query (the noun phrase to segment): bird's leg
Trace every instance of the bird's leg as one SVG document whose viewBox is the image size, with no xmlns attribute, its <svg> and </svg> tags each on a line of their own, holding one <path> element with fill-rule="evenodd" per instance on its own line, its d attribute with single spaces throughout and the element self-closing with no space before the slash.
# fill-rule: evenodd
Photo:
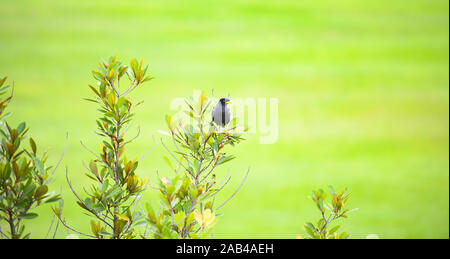
<svg viewBox="0 0 450 259">
<path fill-rule="evenodd" d="M 229 135 L 229 129 L 228 125 L 223 125 L 224 132 L 222 132 L 226 135 L 225 136 Z"/>
<path fill-rule="evenodd" d="M 221 134 L 228 135 L 228 127 L 225 125 L 222 126 L 222 130 Z"/>
</svg>

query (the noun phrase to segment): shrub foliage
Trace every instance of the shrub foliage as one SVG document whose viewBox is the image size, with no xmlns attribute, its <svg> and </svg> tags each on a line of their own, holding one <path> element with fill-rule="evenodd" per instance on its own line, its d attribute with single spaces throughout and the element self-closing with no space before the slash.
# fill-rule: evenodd
<svg viewBox="0 0 450 259">
<path fill-rule="evenodd" d="M 102 61 L 96 71 L 92 71 L 92 75 L 97 82 L 95 86 L 89 85 L 94 97 L 85 99 L 97 104 L 100 117 L 96 122 L 97 128 L 96 132 L 101 139 L 99 154 L 94 152 L 81 143 L 94 157 L 87 165 L 83 162 L 87 171 L 86 176 L 93 180 L 94 184 L 89 188 L 85 188 L 87 196 L 83 197 L 75 191 L 69 179 L 67 179 L 71 189 L 77 199 L 77 204 L 90 215 L 94 218 L 91 222 L 92 235 L 75 231 L 85 236 L 97 238 L 128 239 L 136 236 L 134 226 L 141 224 L 144 219 L 143 215 L 140 211 L 135 209 L 136 203 L 141 196 L 146 187 L 146 179 L 137 177 L 136 172 L 139 162 L 137 158 L 131 159 L 126 156 L 126 148 L 129 143 L 138 137 L 139 133 L 131 138 L 125 137 L 134 119 L 133 109 L 140 103 L 134 103 L 129 96 L 133 90 L 153 78 L 146 75 L 149 66 L 143 67 L 143 59 L 139 62 L 134 58 L 128 66 L 119 61 L 114 56 L 107 61 Z M 73 230 L 61 216 L 61 208 L 55 211 L 65 226 Z M 120 84 L 129 79 L 125 88 Z"/>
<path fill-rule="evenodd" d="M 223 189 L 230 179 L 230 176 L 219 183 L 214 172 L 216 168 L 232 160 L 236 157 L 225 152 L 227 146 L 235 146 L 243 140 L 241 136 L 243 128 L 238 126 L 235 120 L 225 127 L 220 127 L 211 122 L 211 110 L 214 103 L 212 98 L 207 98 L 203 91 L 198 98 L 190 97 L 185 100 L 186 108 L 185 112 L 188 116 L 187 120 L 171 118 L 172 116 L 166 116 L 167 125 L 170 131 L 170 142 L 174 145 L 174 150 L 170 150 L 161 138 L 161 143 L 165 148 L 170 158 L 166 156 L 164 158 L 174 173 L 174 177 L 164 177 L 160 179 L 158 189 L 160 193 L 160 206 L 159 213 L 155 213 L 154 209 L 148 203 L 147 208 L 147 220 L 154 228 L 154 238 L 207 238 L 217 220 L 217 212 L 239 189 L 227 200 L 217 206 L 215 199 L 218 192 Z M 243 180 L 247 178 L 248 171 Z"/>
<path fill-rule="evenodd" d="M 46 203 L 56 202 L 60 199 L 59 195 L 49 191 L 49 185 L 57 168 L 47 165 L 47 152 L 39 152 L 35 140 L 31 137 L 27 137 L 28 129 L 25 122 L 20 123 L 16 128 L 12 126 L 6 121 L 6 117 L 10 114 L 4 112 L 12 97 L 12 94 L 6 98 L 2 97 L 8 94 L 10 86 L 5 84 L 7 78 L 5 77 L 0 80 L 0 134 L 1 138 L 0 149 L 0 224 L 4 221 L 8 224 L 8 229 L 0 229 L 0 234 L 2 238 L 8 238 L 17 239 L 30 237 L 30 233 L 25 233 L 25 225 L 23 221 L 35 218 L 39 215 L 32 210 Z"/>
</svg>

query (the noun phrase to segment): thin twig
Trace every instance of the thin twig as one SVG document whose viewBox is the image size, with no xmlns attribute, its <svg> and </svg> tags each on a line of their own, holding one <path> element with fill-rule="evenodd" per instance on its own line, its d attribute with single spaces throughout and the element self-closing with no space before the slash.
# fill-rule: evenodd
<svg viewBox="0 0 450 259">
<path fill-rule="evenodd" d="M 79 234 L 92 238 L 97 238 L 91 235 L 87 234 L 86 234 L 76 230 L 73 228 L 67 225 L 64 220 L 59 217 L 58 216 L 59 221 L 68 229 Z"/>
<path fill-rule="evenodd" d="M 88 237 L 95 238 L 95 237 L 81 232 L 74 229 L 67 225 L 63 219 L 61 218 L 63 207 L 63 199 L 61 199 L 60 204 L 59 213 L 60 214 L 56 215 L 58 219 L 66 228 L 68 232 L 68 234 L 70 234 L 69 230 L 73 230 L 72 231 L 77 233 Z M 67 175 L 67 167 L 66 170 L 66 177 L 68 180 Z M 56 235 L 56 232 L 55 233 Z"/>
<path fill-rule="evenodd" d="M 131 126 L 134 124 L 135 120 L 135 118 L 132 119 L 132 120 L 127 123 L 123 132 L 123 134 L 126 134 Z"/>
<path fill-rule="evenodd" d="M 193 167 L 191 163 L 186 157 L 184 154 L 184 153 L 181 152 L 177 144 L 176 143 L 175 139 L 172 135 L 172 140 L 175 146 L 179 153 L 183 154 L 184 159 L 187 161 L 189 166 Z"/>
<path fill-rule="evenodd" d="M 218 185 L 222 187 L 219 187 L 219 188 L 214 194 L 212 202 L 211 208 L 213 208 L 215 201 L 216 195 L 227 185 L 231 178 L 231 176 L 229 176 L 229 170 L 227 174 Z M 226 182 L 223 185 L 222 184 L 224 181 Z M 225 178 L 226 179 L 228 180 L 225 181 Z"/>
<path fill-rule="evenodd" d="M 56 235 L 56 234 L 59 227 L 59 223 L 60 223 L 58 220 L 52 237 L 54 240 Z M 63 204 L 62 191 L 62 187 L 60 187 L 60 198 L 61 196 L 60 204 Z M 62 206 L 63 205 L 59 206 L 62 207 Z"/>
<path fill-rule="evenodd" d="M 117 90 L 115 86 L 114 85 L 114 80 L 110 80 L 112 81 L 109 81 L 110 85 L 113 89 L 116 94 L 116 97 L 119 98 L 121 97 L 120 90 L 118 87 Z"/>
<path fill-rule="evenodd" d="M 97 154 L 90 149 L 84 145 L 82 141 L 80 141 L 81 145 L 88 151 L 96 157 L 99 161 L 103 161 Z"/>
<path fill-rule="evenodd" d="M 100 183 L 103 183 L 103 179 L 102 179 L 96 174 L 91 170 L 88 168 L 84 162 L 83 160 L 82 163 L 82 164 L 85 169 L 91 173 L 98 179 Z"/>
<path fill-rule="evenodd" d="M 71 190 L 78 200 L 83 204 L 84 204 L 84 202 L 79 196 L 74 189 L 68 177 L 68 171 L 66 167 L 66 179 L 68 183 Z M 89 212 L 97 218 L 103 222 L 111 228 L 114 229 L 108 222 L 100 217 L 95 213 L 91 210 L 88 209 Z"/>
<path fill-rule="evenodd" d="M 49 181 L 49 179 L 51 179 L 54 173 L 60 164 L 64 156 L 66 150 L 68 139 L 68 133 L 66 133 L 66 137 L 65 144 L 63 150 L 63 151 L 59 160 L 57 164 L 53 170 L 52 171 L 50 175 L 50 176 L 47 181 Z"/>
<path fill-rule="evenodd" d="M 48 236 L 50 232 L 54 222 L 56 214 L 53 214 L 53 217 L 49 228 L 45 237 L 47 239 Z"/>
<path fill-rule="evenodd" d="M 124 145 L 129 143 L 133 141 L 137 138 L 139 137 L 140 133 L 140 127 L 137 128 L 137 132 L 136 136 L 131 139 L 127 141 L 123 144 L 121 144 L 123 145 L 118 147 L 120 148 L 124 146 Z"/>
<path fill-rule="evenodd" d="M 189 168 L 187 168 L 180 162 L 178 160 L 173 154 L 167 147 L 164 143 L 162 139 L 162 137 L 160 140 L 162 144 L 172 157 L 182 166 L 185 170 L 191 174 L 188 169 Z"/>
<path fill-rule="evenodd" d="M 244 183 L 247 177 L 250 170 L 250 167 L 249 167 L 246 174 L 245 175 L 243 179 L 243 180 L 238 188 L 226 201 L 216 208 L 216 210 L 218 210 L 228 202 L 240 189 Z"/>
<path fill-rule="evenodd" d="M 88 151 L 96 157 L 98 161 L 101 161 L 103 163 L 109 168 L 114 171 L 115 169 L 101 158 L 91 150 L 85 146 L 82 142 L 83 141 L 80 141 L 81 145 Z"/>
<path fill-rule="evenodd" d="M 201 183 L 210 175 L 217 165 L 217 161 L 216 161 L 213 166 L 210 170 L 203 178 L 200 182 Z M 212 162 L 213 161 L 216 159 L 212 159 L 208 165 L 208 166 L 203 169 L 200 173 L 199 175 L 205 170 L 207 169 L 205 168 L 208 168 Z"/>
<path fill-rule="evenodd" d="M 71 190 L 76 197 L 80 202 L 83 202 L 83 200 L 82 200 L 74 189 L 68 177 L 68 170 L 66 166 L 66 179 Z"/>
<path fill-rule="evenodd" d="M 50 226 L 46 235 L 45 238 L 47 238 L 52 228 L 56 215 L 57 214 L 53 214 L 53 216 Z M 56 234 L 57 228 L 58 230 L 59 221 L 57 221 L 57 226 L 56 224 L 55 230 L 53 236 L 53 240 Z M 62 193 L 62 188 L 60 189 L 60 193 Z M 61 195 L 61 200 L 62 198 L 62 194 Z"/>
<path fill-rule="evenodd" d="M 133 80 L 130 86 L 126 91 L 119 95 L 119 97 L 121 97 L 129 93 L 135 89 L 139 84 L 136 81 L 136 85 L 134 85 L 135 81 L 136 80 Z"/>
<path fill-rule="evenodd" d="M 157 143 L 155 140 L 153 135 L 152 138 L 154 142 L 154 144 L 151 149 L 140 158 L 135 162 L 138 162 L 143 159 L 149 154 L 153 151 L 154 147 L 158 144 Z"/>
</svg>

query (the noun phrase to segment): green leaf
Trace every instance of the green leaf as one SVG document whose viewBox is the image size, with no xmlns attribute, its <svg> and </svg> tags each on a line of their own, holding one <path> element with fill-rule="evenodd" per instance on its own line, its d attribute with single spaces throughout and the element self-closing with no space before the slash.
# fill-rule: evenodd
<svg viewBox="0 0 450 259">
<path fill-rule="evenodd" d="M 80 207 L 84 209 L 89 210 L 84 203 L 80 202 L 81 201 L 76 201 L 76 202 Z"/>
<path fill-rule="evenodd" d="M 169 129 L 173 130 L 172 129 L 172 117 L 170 115 L 166 115 L 165 117 L 167 125 L 168 125 Z"/>
<path fill-rule="evenodd" d="M 137 70 L 137 60 L 133 58 L 130 62 L 130 65 L 134 72 L 135 71 Z"/>
<path fill-rule="evenodd" d="M 214 142 L 212 145 L 214 152 L 215 156 L 218 152 L 218 142 Z"/>
<path fill-rule="evenodd" d="M 181 219 L 182 221 L 185 217 L 185 215 L 184 211 L 181 211 L 175 214 L 174 215 L 174 221 L 176 224 L 181 222 Z"/>
<path fill-rule="evenodd" d="M 102 98 L 102 96 L 93 86 L 89 85 L 89 86 L 94 93 L 99 97 Z"/>
<path fill-rule="evenodd" d="M 0 80 L 0 87 L 3 85 L 7 78 L 8 77 L 4 77 L 4 78 Z"/>
<path fill-rule="evenodd" d="M 97 80 L 103 82 L 104 80 L 104 78 L 102 74 L 96 71 L 92 71 L 93 77 Z"/>
<path fill-rule="evenodd" d="M 98 231 L 98 234 L 102 236 L 106 236 L 109 237 L 113 235 L 109 233 L 104 231 Z"/>
<path fill-rule="evenodd" d="M 320 198 L 317 202 L 317 206 L 321 212 L 325 211 L 323 209 L 324 206 L 322 198 L 321 200 Z"/>
<path fill-rule="evenodd" d="M 147 76 L 140 82 L 143 83 L 145 82 L 153 79 L 153 77 L 149 76 Z"/>
<path fill-rule="evenodd" d="M 343 232 L 339 235 L 339 239 L 346 239 L 351 235 L 345 232 Z"/>
<path fill-rule="evenodd" d="M 125 97 L 122 97 L 118 99 L 117 104 L 116 102 L 117 107 L 120 107 L 125 104 L 125 99 L 126 101 Z"/>
<path fill-rule="evenodd" d="M 195 199 L 196 198 L 198 194 L 198 190 L 196 189 L 191 189 L 190 188 L 189 193 L 192 199 Z"/>
<path fill-rule="evenodd" d="M 36 158 L 34 160 L 36 167 L 36 168 L 41 175 L 45 175 L 44 165 L 42 161 Z"/>
<path fill-rule="evenodd" d="M 22 122 L 22 124 L 21 122 L 17 128 L 18 134 L 20 135 L 22 133 L 26 126 L 25 122 Z"/>
<path fill-rule="evenodd" d="M 146 208 L 148 215 L 147 215 L 151 222 L 155 221 L 156 219 L 156 215 L 151 205 L 149 204 L 151 203 L 146 203 Z"/>
<path fill-rule="evenodd" d="M 174 168 L 171 163 L 168 157 L 166 156 L 163 157 L 165 161 L 170 167 L 170 168 L 174 169 Z"/>
<path fill-rule="evenodd" d="M 130 219 L 126 216 L 122 214 L 118 213 L 115 213 L 115 217 L 116 215 L 117 217 L 118 218 L 125 221 L 130 221 Z"/>
<path fill-rule="evenodd" d="M 97 179 L 93 177 L 90 173 L 88 174 L 89 173 L 85 173 L 86 176 L 91 179 L 95 181 L 97 181 Z"/>
<path fill-rule="evenodd" d="M 87 98 L 82 98 L 85 100 L 90 102 L 99 103 L 98 101 L 93 99 Z"/>
<path fill-rule="evenodd" d="M 98 213 L 99 213 L 105 210 L 105 208 L 103 204 L 101 203 L 97 203 L 93 206 L 93 210 Z"/>
<path fill-rule="evenodd" d="M 332 186 L 330 185 L 329 184 L 328 188 L 330 192 L 330 193 L 333 197 L 335 194 L 335 192 Z"/>
<path fill-rule="evenodd" d="M 304 227 L 307 232 L 311 237 L 315 237 L 315 228 L 313 224 L 308 222 L 306 223 L 305 223 Z"/>
<path fill-rule="evenodd" d="M 173 185 L 171 185 L 167 187 L 166 190 L 168 196 L 172 195 L 175 190 L 175 186 Z"/>
<path fill-rule="evenodd" d="M 34 155 L 36 155 L 37 148 L 34 140 L 32 140 L 34 139 L 30 137 L 29 141 L 30 143 L 30 145 Z"/>
<path fill-rule="evenodd" d="M 36 190 L 35 196 L 39 198 L 40 197 L 41 197 L 47 193 L 48 191 L 48 186 L 46 185 L 44 185 L 42 186 Z"/>
<path fill-rule="evenodd" d="M 50 203 L 59 201 L 62 199 L 58 196 L 60 195 L 56 195 L 46 200 L 45 203 Z"/>
<path fill-rule="evenodd" d="M 19 215 L 19 218 L 22 219 L 32 219 L 37 217 L 39 215 L 35 213 L 27 213 L 25 214 Z"/>
<path fill-rule="evenodd" d="M 328 234 L 330 234 L 330 235 L 337 231 L 340 227 L 340 225 L 338 225 L 334 227 L 329 231 L 328 230 Z"/>
<path fill-rule="evenodd" d="M 90 198 L 86 198 L 84 202 L 84 204 L 90 211 L 91 207 L 92 201 Z"/>
<path fill-rule="evenodd" d="M 142 226 L 147 224 L 147 221 L 143 220 L 143 221 L 136 222 L 134 225 L 134 227 L 137 227 Z"/>
<path fill-rule="evenodd" d="M 228 156 L 224 156 L 219 159 L 217 163 L 217 165 L 223 164 L 234 159 L 236 157 L 234 156 L 230 155 Z"/>
<path fill-rule="evenodd" d="M 92 172 L 96 175 L 98 175 L 98 169 L 96 163 L 93 161 L 91 161 L 89 165 L 91 172 Z"/>
<path fill-rule="evenodd" d="M 29 182 L 28 182 L 25 186 L 23 190 L 23 194 L 21 195 L 26 196 L 27 196 L 33 192 L 35 190 L 36 186 L 37 185 L 34 185 L 31 181 Z"/>
<path fill-rule="evenodd" d="M 109 182 L 107 178 L 103 183 L 101 189 L 102 193 L 106 193 L 107 189 L 109 185 Z"/>
<path fill-rule="evenodd" d="M 359 210 L 359 208 L 353 208 L 355 209 L 351 209 L 346 212 L 348 214 L 355 211 Z"/>
<path fill-rule="evenodd" d="M 93 234 L 97 237 L 98 237 L 98 233 L 99 229 L 97 229 L 97 225 L 95 221 L 91 220 L 90 222 L 91 226 L 91 230 Z"/>
</svg>

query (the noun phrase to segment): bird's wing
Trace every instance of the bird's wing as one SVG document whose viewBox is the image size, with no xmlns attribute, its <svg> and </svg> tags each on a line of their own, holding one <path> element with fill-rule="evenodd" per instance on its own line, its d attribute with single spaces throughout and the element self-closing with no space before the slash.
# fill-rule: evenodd
<svg viewBox="0 0 450 259">
<path fill-rule="evenodd" d="M 230 111 L 228 107 L 226 107 L 225 110 L 225 122 L 223 123 L 228 124 L 230 121 Z"/>
<path fill-rule="evenodd" d="M 215 111 L 217 107 L 217 105 L 213 107 L 215 108 L 212 109 L 211 115 L 213 121 L 214 119 L 214 117 Z"/>
</svg>

